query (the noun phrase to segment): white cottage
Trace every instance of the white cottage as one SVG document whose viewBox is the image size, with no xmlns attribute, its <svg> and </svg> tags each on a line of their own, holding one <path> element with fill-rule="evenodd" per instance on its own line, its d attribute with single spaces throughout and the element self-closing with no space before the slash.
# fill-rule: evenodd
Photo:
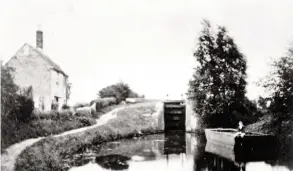
<svg viewBox="0 0 293 171">
<path fill-rule="evenodd" d="M 37 31 L 37 35 L 36 48 L 26 43 L 20 48 L 17 52 L 5 65 L 14 68 L 15 72 L 13 72 L 14 80 L 16 84 L 20 87 L 27 87 L 32 86 L 33 92 L 33 99 L 35 104 L 35 108 L 37 108 L 42 111 L 47 111 L 52 109 L 52 103 L 54 102 L 58 105 L 58 109 L 61 109 L 62 105 L 67 103 L 69 90 L 68 83 L 68 75 L 62 70 L 60 66 L 53 61 L 47 56 L 43 52 L 43 31 Z"/>
</svg>

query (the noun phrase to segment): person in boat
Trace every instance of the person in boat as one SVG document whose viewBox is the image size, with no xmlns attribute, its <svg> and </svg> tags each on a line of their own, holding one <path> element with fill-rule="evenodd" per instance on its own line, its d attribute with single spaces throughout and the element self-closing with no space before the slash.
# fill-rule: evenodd
<svg viewBox="0 0 293 171">
<path fill-rule="evenodd" d="M 241 120 L 238 124 L 238 130 L 237 128 L 238 132 L 237 131 L 236 136 L 244 137 L 245 135 L 243 122 Z"/>
<path fill-rule="evenodd" d="M 238 125 L 238 132 L 244 133 L 244 126 L 241 120 Z"/>
</svg>

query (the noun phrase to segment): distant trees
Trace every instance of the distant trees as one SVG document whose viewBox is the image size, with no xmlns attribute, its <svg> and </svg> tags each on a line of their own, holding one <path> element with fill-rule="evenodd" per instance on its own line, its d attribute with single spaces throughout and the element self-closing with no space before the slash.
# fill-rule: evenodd
<svg viewBox="0 0 293 171">
<path fill-rule="evenodd" d="M 194 102 L 194 110 L 201 118 L 205 127 L 228 127 L 235 126 L 236 122 L 235 114 L 244 114 L 242 110 L 248 108 L 244 106 L 248 99 L 245 98 L 246 76 L 246 60 L 242 53 L 239 50 L 233 39 L 227 34 L 225 27 L 218 27 L 216 33 L 213 33 L 210 23 L 207 21 L 203 21 L 203 29 L 198 39 L 198 46 L 194 54 L 196 60 L 198 65 L 195 69 L 193 76 L 189 83 L 188 98 Z"/>
<path fill-rule="evenodd" d="M 100 90 L 98 94 L 101 98 L 113 97 L 116 98 L 117 103 L 119 103 L 127 98 L 138 98 L 139 96 L 138 94 L 134 92 L 130 89 L 129 85 L 122 82 L 119 82 L 119 83 L 109 86 L 106 87 Z"/>
</svg>

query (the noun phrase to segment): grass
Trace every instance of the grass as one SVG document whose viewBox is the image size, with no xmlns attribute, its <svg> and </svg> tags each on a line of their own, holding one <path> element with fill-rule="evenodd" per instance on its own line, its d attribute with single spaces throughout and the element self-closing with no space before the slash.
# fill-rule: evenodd
<svg viewBox="0 0 293 171">
<path fill-rule="evenodd" d="M 116 108 L 118 108 L 126 105 L 119 104 L 117 105 L 112 105 L 104 108 L 98 109 L 97 110 L 94 114 L 91 115 L 95 118 L 98 118 L 104 114 L 109 112 Z"/>
<path fill-rule="evenodd" d="M 60 112 L 58 115 L 57 112 L 49 112 L 41 114 L 36 114 L 32 119 L 32 120 L 26 123 L 18 122 L 17 123 L 13 122 L 5 122 L 7 123 L 2 122 L 1 131 L 1 152 L 3 152 L 5 148 L 9 147 L 11 145 L 22 141 L 31 138 L 43 137 L 61 133 L 70 130 L 92 125 L 96 123 L 96 118 L 98 118 L 102 115 L 118 107 L 120 107 L 123 105 L 111 105 L 113 106 L 108 106 L 100 109 L 92 115 L 86 116 L 74 116 L 67 112 Z"/>
<path fill-rule="evenodd" d="M 2 123 L 1 135 L 1 150 L 3 153 L 3 150 L 11 145 L 22 141 L 26 139 L 47 136 L 60 133 L 77 128 L 88 126 L 92 125 L 96 123 L 95 119 L 91 118 L 81 117 L 66 117 L 68 118 L 52 119 L 34 119 L 27 123 Z"/>
<path fill-rule="evenodd" d="M 17 159 L 15 169 L 16 171 L 25 170 L 53 170 L 57 171 L 62 170 L 66 170 L 70 167 L 64 161 L 80 151 L 81 151 L 90 146 L 95 146 L 105 142 L 142 135 L 143 134 L 148 134 L 162 132 L 154 122 L 156 121 L 151 117 L 146 117 L 142 115 L 145 113 L 153 113 L 155 110 L 155 103 L 147 103 L 145 104 L 139 104 L 131 105 L 117 112 L 117 118 L 110 120 L 107 124 L 81 132 L 60 137 L 52 137 L 46 138 L 25 149 L 19 156 Z"/>
</svg>

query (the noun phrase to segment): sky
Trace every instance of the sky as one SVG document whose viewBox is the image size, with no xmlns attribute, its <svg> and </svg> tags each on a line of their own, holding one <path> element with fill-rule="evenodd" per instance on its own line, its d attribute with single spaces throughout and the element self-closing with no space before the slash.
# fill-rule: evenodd
<svg viewBox="0 0 293 171">
<path fill-rule="evenodd" d="M 187 91 L 189 78 L 191 78 L 195 62 L 193 55 L 201 28 L 202 19 L 208 19 L 215 27 L 219 25 L 226 27 L 230 36 L 233 37 L 241 52 L 246 56 L 248 68 L 247 73 L 248 77 L 247 96 L 251 99 L 255 99 L 264 93 L 263 89 L 255 84 L 258 80 L 266 75 L 270 69 L 269 65 L 272 61 L 285 54 L 289 47 L 293 42 L 293 1 L 289 0 L 270 1 L 266 0 L 247 0 L 243 1 L 225 0 L 109 0 L 0 0 L 0 59 L 7 62 L 25 42 L 35 46 L 36 30 L 41 29 L 44 33 L 44 47 L 43 52 L 59 65 L 69 76 L 69 80 L 72 84 L 71 103 L 92 101 L 96 97 L 98 90 L 106 86 L 122 81 L 129 84 L 132 89 L 140 94 L 144 94 L 148 98 L 165 98 L 167 93 L 171 98 L 178 98 Z"/>
</svg>

